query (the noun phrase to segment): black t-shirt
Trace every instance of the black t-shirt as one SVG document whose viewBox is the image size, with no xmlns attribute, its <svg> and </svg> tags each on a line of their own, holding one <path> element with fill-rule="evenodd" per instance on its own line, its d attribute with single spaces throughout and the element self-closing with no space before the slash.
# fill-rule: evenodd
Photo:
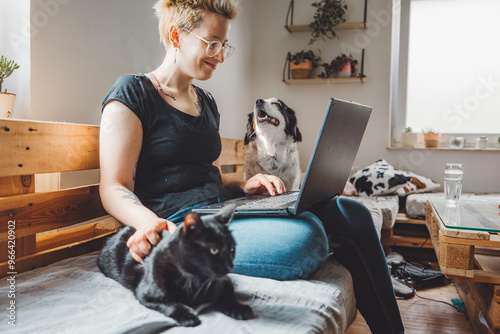
<svg viewBox="0 0 500 334">
<path fill-rule="evenodd" d="M 143 140 L 137 166 L 134 192 L 144 205 L 164 219 L 182 209 L 201 202 L 219 197 L 230 198 L 231 194 L 222 184 L 220 173 L 213 163 L 221 154 L 221 141 L 219 131 L 219 115 L 216 104 L 210 93 L 193 85 L 203 102 L 203 109 L 200 115 L 196 117 L 185 113 L 173 107 L 164 100 L 149 79 L 143 74 L 121 76 L 112 87 L 103 101 L 102 108 L 110 101 L 115 100 L 125 104 L 142 122 Z"/>
</svg>

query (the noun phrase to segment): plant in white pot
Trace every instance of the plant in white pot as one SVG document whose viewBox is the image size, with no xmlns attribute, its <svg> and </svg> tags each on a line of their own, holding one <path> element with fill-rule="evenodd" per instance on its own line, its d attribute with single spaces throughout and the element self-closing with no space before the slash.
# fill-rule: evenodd
<svg viewBox="0 0 500 334">
<path fill-rule="evenodd" d="M 14 70 L 18 69 L 20 67 L 12 60 L 8 60 L 3 55 L 0 58 L 0 117 L 7 118 L 12 117 L 15 101 L 16 95 L 11 93 L 7 93 L 7 90 L 4 92 L 1 91 L 3 82 L 7 78 L 12 74 Z"/>
<path fill-rule="evenodd" d="M 409 148 L 415 148 L 416 145 L 418 140 L 418 133 L 414 132 L 413 132 L 411 127 L 407 127 L 402 134 L 402 147 Z"/>
<path fill-rule="evenodd" d="M 321 66 L 326 70 L 318 75 L 319 78 L 338 78 L 355 77 L 357 73 L 355 68 L 358 62 L 351 54 L 348 56 L 342 53 L 334 59 L 329 63 L 323 63 Z"/>
</svg>

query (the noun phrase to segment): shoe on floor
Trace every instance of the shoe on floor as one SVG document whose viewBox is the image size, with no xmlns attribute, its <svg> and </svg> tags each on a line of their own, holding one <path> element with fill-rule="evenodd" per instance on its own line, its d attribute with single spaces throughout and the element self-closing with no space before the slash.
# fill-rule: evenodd
<svg viewBox="0 0 500 334">
<path fill-rule="evenodd" d="M 395 293 L 397 297 L 402 297 L 406 299 L 412 298 L 414 295 L 414 290 L 410 287 L 391 276 L 393 286 Z"/>
</svg>

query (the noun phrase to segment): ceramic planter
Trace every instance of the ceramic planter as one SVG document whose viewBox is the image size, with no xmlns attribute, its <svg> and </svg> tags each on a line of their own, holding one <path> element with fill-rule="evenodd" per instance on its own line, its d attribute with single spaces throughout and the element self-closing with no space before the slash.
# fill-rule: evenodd
<svg viewBox="0 0 500 334">
<path fill-rule="evenodd" d="M 418 140 L 418 133 L 410 132 L 403 132 L 402 134 L 402 138 L 401 143 L 402 141 L 402 147 L 409 148 L 415 148 Z"/>
<path fill-rule="evenodd" d="M 16 96 L 15 94 L 0 92 L 0 118 L 11 118 L 12 116 L 15 102 Z"/>
<path fill-rule="evenodd" d="M 311 60 L 306 59 L 299 63 L 300 64 L 295 64 L 295 61 L 290 61 L 290 69 L 292 77 L 292 79 L 305 79 L 310 77 L 312 69 L 312 64 Z"/>
<path fill-rule="evenodd" d="M 440 139 L 440 134 L 438 133 L 425 133 L 423 134 L 424 138 L 424 141 L 425 147 L 430 148 L 434 148 L 438 147 Z"/>
<path fill-rule="evenodd" d="M 343 78 L 351 77 L 352 70 L 351 68 L 351 64 L 352 63 L 348 62 L 344 64 L 341 70 L 337 74 L 338 77 Z"/>
</svg>

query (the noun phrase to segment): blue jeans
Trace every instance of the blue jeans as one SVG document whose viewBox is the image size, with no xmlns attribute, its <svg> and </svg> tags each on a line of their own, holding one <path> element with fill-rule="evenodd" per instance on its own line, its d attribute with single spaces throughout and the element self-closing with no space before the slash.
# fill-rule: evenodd
<svg viewBox="0 0 500 334">
<path fill-rule="evenodd" d="M 237 274 L 283 280 L 297 278 L 305 278 L 318 269 L 325 260 L 328 254 L 328 240 L 322 223 L 316 216 L 309 212 L 304 212 L 299 215 L 287 217 L 236 216 L 229 228 L 236 243 L 236 253 L 233 272 Z M 195 208 L 216 202 L 218 200 L 200 203 L 180 211 L 166 219 L 176 223 L 181 223 L 184 217 Z"/>
<path fill-rule="evenodd" d="M 311 209 L 296 216 L 280 217 L 265 217 L 237 216 L 230 226 L 236 245 L 236 254 L 233 272 L 244 275 L 280 279 L 304 278 L 317 270 L 327 257 L 329 245 L 333 248 L 333 256 L 350 271 L 353 281 L 357 307 L 373 333 L 403 333 L 404 331 L 385 256 L 375 229 L 370 212 L 359 202 L 343 198 L 335 198 L 326 202 L 318 204 Z M 205 205 L 210 202 L 204 202 L 181 211 L 168 218 L 174 222 L 180 222 L 186 214 L 196 207 Z"/>
</svg>

